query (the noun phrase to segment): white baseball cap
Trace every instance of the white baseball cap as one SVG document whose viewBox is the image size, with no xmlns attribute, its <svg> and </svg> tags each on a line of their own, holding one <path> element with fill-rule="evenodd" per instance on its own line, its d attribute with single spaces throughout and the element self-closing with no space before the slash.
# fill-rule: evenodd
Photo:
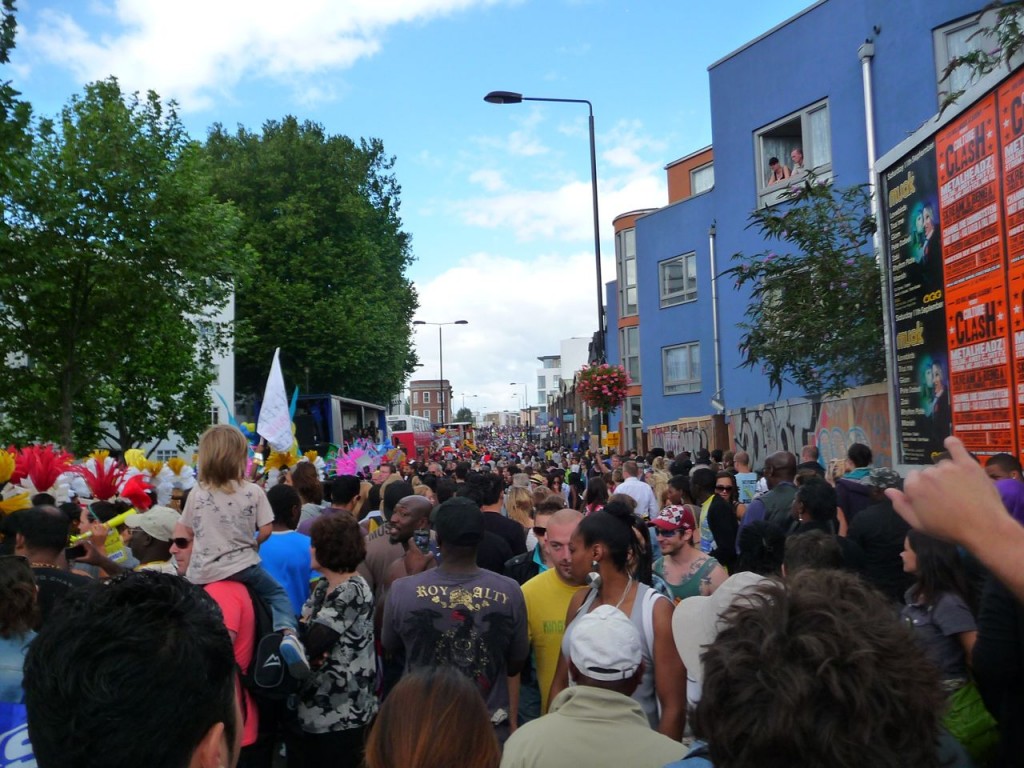
<svg viewBox="0 0 1024 768">
<path fill-rule="evenodd" d="M 589 613 L 577 619 L 574 623 L 570 641 L 569 656 L 574 666 L 586 677 L 601 681 L 612 681 L 628 679 L 633 676 L 642 662 L 642 640 L 636 627 L 624 613 L 613 606 L 601 605 Z"/>
</svg>

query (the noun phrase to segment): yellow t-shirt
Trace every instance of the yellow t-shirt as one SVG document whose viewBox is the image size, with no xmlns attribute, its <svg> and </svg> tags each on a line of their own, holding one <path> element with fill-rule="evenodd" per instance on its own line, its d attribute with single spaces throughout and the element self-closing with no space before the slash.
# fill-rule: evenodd
<svg viewBox="0 0 1024 768">
<path fill-rule="evenodd" d="M 526 606 L 529 641 L 534 653 L 541 698 L 541 713 L 547 713 L 548 695 L 558 663 L 567 610 L 574 594 L 583 587 L 567 585 L 558 575 L 556 569 L 549 569 L 526 582 L 522 588 Z"/>
</svg>

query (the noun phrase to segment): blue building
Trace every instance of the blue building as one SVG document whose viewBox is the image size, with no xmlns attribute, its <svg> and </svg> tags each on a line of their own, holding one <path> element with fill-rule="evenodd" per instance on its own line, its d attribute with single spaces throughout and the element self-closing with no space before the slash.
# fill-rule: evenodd
<svg viewBox="0 0 1024 768">
<path fill-rule="evenodd" d="M 760 372 L 741 367 L 739 327 L 750 297 L 724 278 L 718 286 L 719 344 L 715 343 L 711 254 L 717 259 L 716 275 L 731 267 L 733 253 L 757 254 L 766 248 L 756 231 L 746 229 L 752 209 L 776 203 L 788 182 L 769 184 L 769 159 L 775 157 L 790 167 L 803 154 L 803 167 L 842 186 L 868 183 L 873 162 L 937 113 L 947 83 L 938 83 L 950 58 L 981 42 L 969 39 L 988 0 L 822 0 L 709 66 L 713 145 L 667 165 L 670 204 L 654 211 L 625 214 L 616 220 L 617 279 L 609 291 L 618 301 L 609 303 L 609 358 L 638 371 L 636 403 L 620 409 L 624 445 L 638 448 L 645 433 L 650 446 L 751 448 L 756 461 L 769 451 L 818 442 L 824 406 L 790 385 L 777 395 Z M 838 429 L 859 440 L 864 406 L 859 403 L 861 414 L 831 415 Z M 778 400 L 806 413 L 787 426 L 773 410 Z M 870 156 L 866 98 L 873 109 L 874 153 Z M 772 427 L 743 425 L 750 412 L 758 412 Z M 888 428 L 876 423 L 870 430 L 878 443 Z M 867 409 L 874 415 L 888 411 L 876 402 Z M 863 396 L 884 399 L 884 386 Z"/>
</svg>

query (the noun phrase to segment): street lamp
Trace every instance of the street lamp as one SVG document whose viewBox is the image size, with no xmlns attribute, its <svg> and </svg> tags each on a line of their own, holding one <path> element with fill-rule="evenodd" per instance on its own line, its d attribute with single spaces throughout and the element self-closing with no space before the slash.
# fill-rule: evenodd
<svg viewBox="0 0 1024 768">
<path fill-rule="evenodd" d="M 485 101 L 492 104 L 516 104 L 527 101 L 586 104 L 589 112 L 589 134 L 594 240 L 595 260 L 597 287 L 598 331 L 598 347 L 597 356 L 599 362 L 605 360 L 604 309 L 600 241 L 600 234 L 595 137 L 594 118 L 592 106 L 590 100 L 578 99 L 527 97 L 519 93 L 507 91 L 493 91 L 484 96 Z"/>
<path fill-rule="evenodd" d="M 414 325 L 433 325 L 438 327 L 439 339 L 439 387 L 443 397 L 446 393 L 444 386 L 443 367 L 443 338 L 442 336 L 443 326 L 450 325 L 464 325 L 468 324 L 468 320 L 459 320 L 439 323 L 417 320 L 412 323 Z M 449 409 L 449 398 L 445 397 L 442 410 L 443 417 L 442 422 L 447 423 L 452 420 L 448 417 Z"/>
<path fill-rule="evenodd" d="M 531 422 L 531 416 L 532 408 L 529 403 L 527 391 L 527 383 L 510 382 L 510 386 L 523 386 L 523 404 L 527 412 L 527 437 L 529 440 L 530 430 L 532 425 Z"/>
<path fill-rule="evenodd" d="M 462 408 L 465 408 L 465 398 L 468 397 L 475 398 L 479 396 L 475 394 L 473 394 L 461 393 L 462 399 Z"/>
</svg>

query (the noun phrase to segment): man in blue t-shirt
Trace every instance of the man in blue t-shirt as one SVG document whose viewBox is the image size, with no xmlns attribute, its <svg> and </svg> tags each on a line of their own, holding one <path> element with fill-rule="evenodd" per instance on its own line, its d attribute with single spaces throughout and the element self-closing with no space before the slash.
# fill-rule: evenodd
<svg viewBox="0 0 1024 768">
<path fill-rule="evenodd" d="M 271 536 L 260 547 L 260 556 L 264 567 L 286 590 L 296 615 L 300 615 L 302 607 L 310 593 L 310 583 L 319 577 L 311 568 L 310 537 L 296 531 L 301 508 L 300 497 L 293 487 L 281 484 L 272 488 L 266 493 L 274 514 Z"/>
</svg>

